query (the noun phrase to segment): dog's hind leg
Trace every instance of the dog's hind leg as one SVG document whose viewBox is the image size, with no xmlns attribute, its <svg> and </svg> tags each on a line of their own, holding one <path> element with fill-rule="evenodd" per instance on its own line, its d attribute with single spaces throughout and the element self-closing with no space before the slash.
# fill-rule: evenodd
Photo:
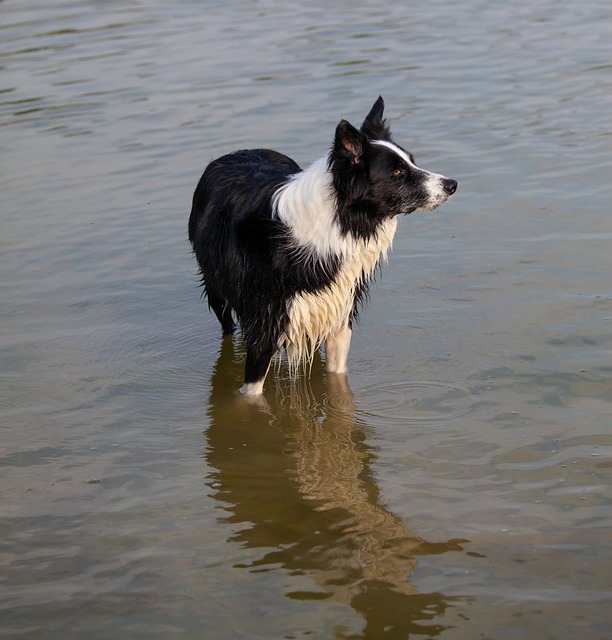
<svg viewBox="0 0 612 640">
<path fill-rule="evenodd" d="M 235 324 L 232 315 L 231 308 L 227 300 L 213 292 L 207 291 L 207 295 L 209 306 L 213 310 L 221 325 L 224 334 L 230 334 L 234 332 L 235 328 Z"/>
<path fill-rule="evenodd" d="M 348 325 L 339 331 L 327 337 L 325 341 L 325 348 L 326 370 L 331 373 L 347 373 L 348 356 L 352 334 L 351 327 Z"/>
<path fill-rule="evenodd" d="M 276 349 L 272 347 L 258 348 L 247 347 L 247 355 L 246 359 L 244 383 L 240 390 L 241 393 L 248 396 L 255 396 L 260 395 L 263 391 L 264 382 L 270 366 L 271 361 Z"/>
</svg>

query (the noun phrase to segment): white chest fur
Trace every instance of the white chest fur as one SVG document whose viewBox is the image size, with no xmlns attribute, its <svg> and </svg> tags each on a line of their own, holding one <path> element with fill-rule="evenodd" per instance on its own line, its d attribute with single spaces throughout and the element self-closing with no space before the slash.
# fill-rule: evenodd
<svg viewBox="0 0 612 640">
<path fill-rule="evenodd" d="M 299 293 L 288 302 L 289 327 L 279 340 L 279 349 L 285 350 L 290 367 L 296 367 L 300 361 L 311 360 L 316 350 L 322 342 L 346 328 L 353 310 L 356 291 L 360 285 L 369 281 L 380 261 L 386 259 L 397 228 L 397 218 L 391 218 L 382 224 L 376 236 L 367 241 L 355 240 L 346 243 L 339 270 L 334 279 L 328 286 L 315 293 Z"/>
</svg>

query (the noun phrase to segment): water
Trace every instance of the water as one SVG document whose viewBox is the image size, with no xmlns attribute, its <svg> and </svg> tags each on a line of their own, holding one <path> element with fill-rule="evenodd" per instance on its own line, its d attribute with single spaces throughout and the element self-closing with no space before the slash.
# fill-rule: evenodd
<svg viewBox="0 0 612 640">
<path fill-rule="evenodd" d="M 593 0 L 501 3 L 437 1 L 415 6 L 393 3 L 159 2 L 40 1 L 0 4 L 1 334 L 2 338 L 0 636 L 8 638 L 290 638 L 599 639 L 610 638 L 610 484 L 612 439 L 611 136 L 611 5 Z M 358 124 L 380 92 L 397 141 L 411 149 L 423 166 L 459 179 L 459 192 L 437 214 L 402 219 L 392 255 L 356 330 L 350 360 L 350 387 L 328 381 L 317 359 L 310 380 L 290 381 L 282 367 L 269 381 L 261 404 L 236 398 L 244 358 L 239 340 L 224 342 L 200 295 L 185 232 L 191 195 L 206 162 L 232 148 L 265 145 L 281 150 L 304 165 L 324 154 L 340 117 Z"/>
</svg>

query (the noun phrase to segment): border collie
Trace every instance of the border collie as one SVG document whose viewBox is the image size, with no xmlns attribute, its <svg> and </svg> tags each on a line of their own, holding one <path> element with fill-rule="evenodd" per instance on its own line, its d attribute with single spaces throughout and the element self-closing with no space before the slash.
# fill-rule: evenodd
<svg viewBox="0 0 612 640">
<path fill-rule="evenodd" d="M 224 333 L 233 333 L 236 318 L 242 331 L 247 353 L 242 394 L 260 395 L 274 353 L 285 351 L 290 368 L 310 359 L 324 342 L 326 371 L 341 374 L 346 372 L 353 322 L 378 264 L 387 257 L 396 229 L 398 216 L 419 210 L 430 211 L 443 204 L 457 189 L 457 181 L 416 167 L 413 155 L 392 141 L 387 121 L 383 118 L 384 102 L 380 96 L 358 130 L 344 119 L 338 124 L 330 153 L 303 171 L 291 158 L 268 149 L 239 150 L 210 162 L 195 190 L 189 224 L 189 238 L 201 272 L 204 289 L 210 307 L 219 319 Z"/>
</svg>

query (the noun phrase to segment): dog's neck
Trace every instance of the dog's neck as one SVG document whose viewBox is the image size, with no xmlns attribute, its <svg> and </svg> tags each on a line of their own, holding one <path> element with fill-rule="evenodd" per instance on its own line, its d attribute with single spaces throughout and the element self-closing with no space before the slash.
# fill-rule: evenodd
<svg viewBox="0 0 612 640">
<path fill-rule="evenodd" d="M 324 261 L 332 258 L 344 259 L 362 251 L 365 245 L 378 248 L 382 256 L 386 258 L 396 227 L 396 221 L 387 220 L 374 236 L 367 241 L 356 238 L 349 232 L 342 231 L 337 214 L 337 202 L 334 195 L 333 178 L 328 166 L 328 158 L 321 158 L 303 171 L 293 175 L 273 197 L 273 215 L 290 229 L 296 249 L 305 250 L 314 257 Z"/>
<path fill-rule="evenodd" d="M 274 216 L 289 228 L 296 246 L 323 260 L 334 257 L 341 257 L 346 253 L 350 240 L 342 234 L 337 221 L 336 211 L 337 205 L 333 192 L 332 177 L 327 166 L 327 158 L 321 158 L 305 170 L 293 175 L 273 198 Z"/>
</svg>

